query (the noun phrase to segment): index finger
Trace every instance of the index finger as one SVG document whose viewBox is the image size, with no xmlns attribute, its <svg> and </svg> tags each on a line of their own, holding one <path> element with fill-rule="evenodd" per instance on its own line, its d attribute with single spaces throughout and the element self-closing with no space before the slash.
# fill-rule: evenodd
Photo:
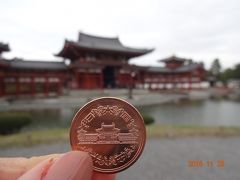
<svg viewBox="0 0 240 180">
<path fill-rule="evenodd" d="M 53 159 L 57 158 L 62 154 L 52 154 L 50 155 L 40 156 L 36 157 L 26 158 L 21 157 L 15 158 L 0 158 L 0 179 L 9 180 L 16 179 L 22 175 L 27 171 L 38 164 L 39 163 L 47 159 L 53 158 Z"/>
</svg>

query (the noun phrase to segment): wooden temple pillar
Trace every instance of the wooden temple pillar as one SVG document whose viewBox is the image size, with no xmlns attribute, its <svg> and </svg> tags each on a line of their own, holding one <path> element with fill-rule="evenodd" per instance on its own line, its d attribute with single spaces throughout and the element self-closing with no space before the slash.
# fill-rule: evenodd
<svg viewBox="0 0 240 180">
<path fill-rule="evenodd" d="M 36 92 L 36 85 L 34 79 L 36 78 L 33 76 L 32 75 L 30 84 L 31 86 L 31 95 L 34 96 L 35 96 Z"/>
<path fill-rule="evenodd" d="M 189 82 L 188 90 L 192 90 L 192 77 L 190 73 L 188 76 L 188 84 Z"/>
<path fill-rule="evenodd" d="M 16 94 L 14 95 L 19 96 L 21 91 L 20 86 L 19 77 L 15 76 L 15 81 L 16 85 L 15 83 L 16 89 Z"/>
<path fill-rule="evenodd" d="M 133 72 L 131 70 L 129 74 L 130 75 L 128 75 L 130 80 L 129 85 L 130 83 L 130 88 L 133 89 L 135 85 Z"/>
<path fill-rule="evenodd" d="M 100 77 L 100 88 L 103 89 L 104 87 L 104 81 L 103 72 L 101 70 Z"/>
<path fill-rule="evenodd" d="M 198 89 L 201 90 L 203 89 L 201 82 L 201 80 L 199 76 L 198 85 Z"/>
<path fill-rule="evenodd" d="M 172 89 L 175 90 L 177 89 L 177 80 L 175 80 L 179 77 L 177 75 L 173 75 L 172 79 L 172 83 L 173 87 Z"/>
<path fill-rule="evenodd" d="M 0 97 L 5 95 L 5 91 L 4 84 L 3 76 L 0 76 Z"/>
<path fill-rule="evenodd" d="M 59 97 L 62 93 L 62 83 L 63 85 L 62 80 L 58 80 L 60 81 L 57 83 L 57 94 Z"/>
<path fill-rule="evenodd" d="M 139 81 L 141 85 L 141 89 L 144 89 L 145 83 L 145 79 L 142 73 L 139 73 Z"/>
<path fill-rule="evenodd" d="M 165 90 L 166 84 L 165 86 L 166 83 L 164 78 L 164 81 L 162 81 L 162 88 L 160 89 Z"/>
<path fill-rule="evenodd" d="M 49 95 L 49 82 L 48 75 L 45 76 L 44 87 L 44 93 L 46 97 Z"/>
<path fill-rule="evenodd" d="M 180 90 L 183 90 L 184 88 L 184 81 L 182 76 L 179 76 L 180 81 L 179 79 L 180 82 L 180 88 L 179 86 Z"/>
<path fill-rule="evenodd" d="M 168 75 L 167 78 L 166 86 L 165 87 L 167 91 L 169 90 L 169 86 L 171 83 L 171 77 L 172 76 Z"/>
<path fill-rule="evenodd" d="M 184 82 L 183 83 L 182 78 L 183 77 L 179 76 L 179 90 L 183 90 L 183 86 Z"/>
<path fill-rule="evenodd" d="M 91 77 L 90 71 L 88 68 L 88 72 L 86 74 L 86 89 L 91 89 L 91 82 L 92 84 L 91 79 L 90 75 Z"/>
</svg>

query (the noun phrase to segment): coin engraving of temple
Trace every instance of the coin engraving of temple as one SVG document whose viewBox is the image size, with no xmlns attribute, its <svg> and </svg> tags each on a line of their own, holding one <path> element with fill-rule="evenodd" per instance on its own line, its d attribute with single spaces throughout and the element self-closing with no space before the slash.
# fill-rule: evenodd
<svg viewBox="0 0 240 180">
<path fill-rule="evenodd" d="M 136 139 L 138 138 L 137 134 L 138 130 L 134 128 L 129 130 L 129 132 L 127 132 L 121 133 L 119 128 L 117 128 L 115 127 L 115 123 L 112 122 L 112 124 L 106 124 L 102 123 L 100 128 L 96 129 L 94 133 L 89 133 L 86 131 L 82 129 L 78 130 L 78 136 L 79 144 L 135 144 L 137 143 Z"/>
<path fill-rule="evenodd" d="M 129 64 L 130 59 L 145 55 L 153 51 L 153 49 L 143 49 L 128 47 L 122 44 L 118 37 L 110 38 L 94 36 L 80 32 L 77 41 L 65 40 L 63 47 L 55 56 L 63 58 L 61 62 L 51 61 L 43 61 L 16 59 L 5 59 L 2 55 L 2 53 L 10 51 L 8 44 L 0 43 L 0 96 L 15 95 L 13 96 L 29 95 L 33 96 L 41 94 L 47 96 L 53 93 L 58 95 L 62 94 L 64 89 L 74 90 L 83 89 L 123 88 L 133 87 L 136 88 L 159 89 L 184 89 L 201 88 L 201 82 L 204 81 L 206 74 L 203 64 L 194 62 L 188 59 L 179 58 L 174 55 L 159 62 L 165 63 L 165 67 L 140 66 Z M 67 59 L 71 63 L 65 63 Z"/>
</svg>

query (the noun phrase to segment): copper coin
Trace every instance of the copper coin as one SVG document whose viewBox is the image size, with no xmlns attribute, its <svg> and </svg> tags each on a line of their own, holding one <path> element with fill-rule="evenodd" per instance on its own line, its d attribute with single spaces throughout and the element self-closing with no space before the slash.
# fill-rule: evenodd
<svg viewBox="0 0 240 180">
<path fill-rule="evenodd" d="M 70 140 L 72 149 L 75 150 L 85 151 L 89 153 L 93 160 L 94 171 L 105 173 L 115 173 L 123 170 L 129 167 L 138 159 L 142 152 L 146 141 L 146 132 L 144 122 L 142 117 L 138 111 L 132 105 L 125 101 L 117 98 L 108 97 L 104 97 L 92 101 L 83 106 L 76 114 L 72 122 L 70 132 Z"/>
</svg>

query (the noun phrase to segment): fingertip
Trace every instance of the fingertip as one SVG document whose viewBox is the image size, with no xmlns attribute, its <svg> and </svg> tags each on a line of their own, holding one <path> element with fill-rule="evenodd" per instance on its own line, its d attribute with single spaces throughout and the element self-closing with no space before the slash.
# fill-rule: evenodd
<svg viewBox="0 0 240 180">
<path fill-rule="evenodd" d="M 50 167 L 50 166 L 54 161 L 54 159 L 52 158 L 48 158 L 50 159 L 47 159 L 41 162 L 28 171 L 23 174 L 23 175 L 18 178 L 18 180 L 30 180 L 34 179 L 38 180 L 38 179 L 40 180 L 42 176 L 42 174 L 46 172 L 46 168 Z"/>
<path fill-rule="evenodd" d="M 92 160 L 90 156 L 88 153 L 79 151 L 72 151 L 64 154 L 58 158 L 56 159 L 51 158 L 44 161 L 39 164 L 30 170 L 18 179 L 23 180 L 37 179 L 52 180 L 54 179 L 63 180 L 69 179 L 74 180 L 90 180 L 92 176 Z"/>
<path fill-rule="evenodd" d="M 46 180 L 50 180 L 55 179 L 64 180 L 68 179 L 75 180 L 90 180 L 92 175 L 92 170 L 93 166 L 92 164 L 92 160 L 89 154 L 85 152 L 79 151 L 72 151 L 65 154 L 55 162 L 49 170 L 45 177 Z"/>
</svg>

